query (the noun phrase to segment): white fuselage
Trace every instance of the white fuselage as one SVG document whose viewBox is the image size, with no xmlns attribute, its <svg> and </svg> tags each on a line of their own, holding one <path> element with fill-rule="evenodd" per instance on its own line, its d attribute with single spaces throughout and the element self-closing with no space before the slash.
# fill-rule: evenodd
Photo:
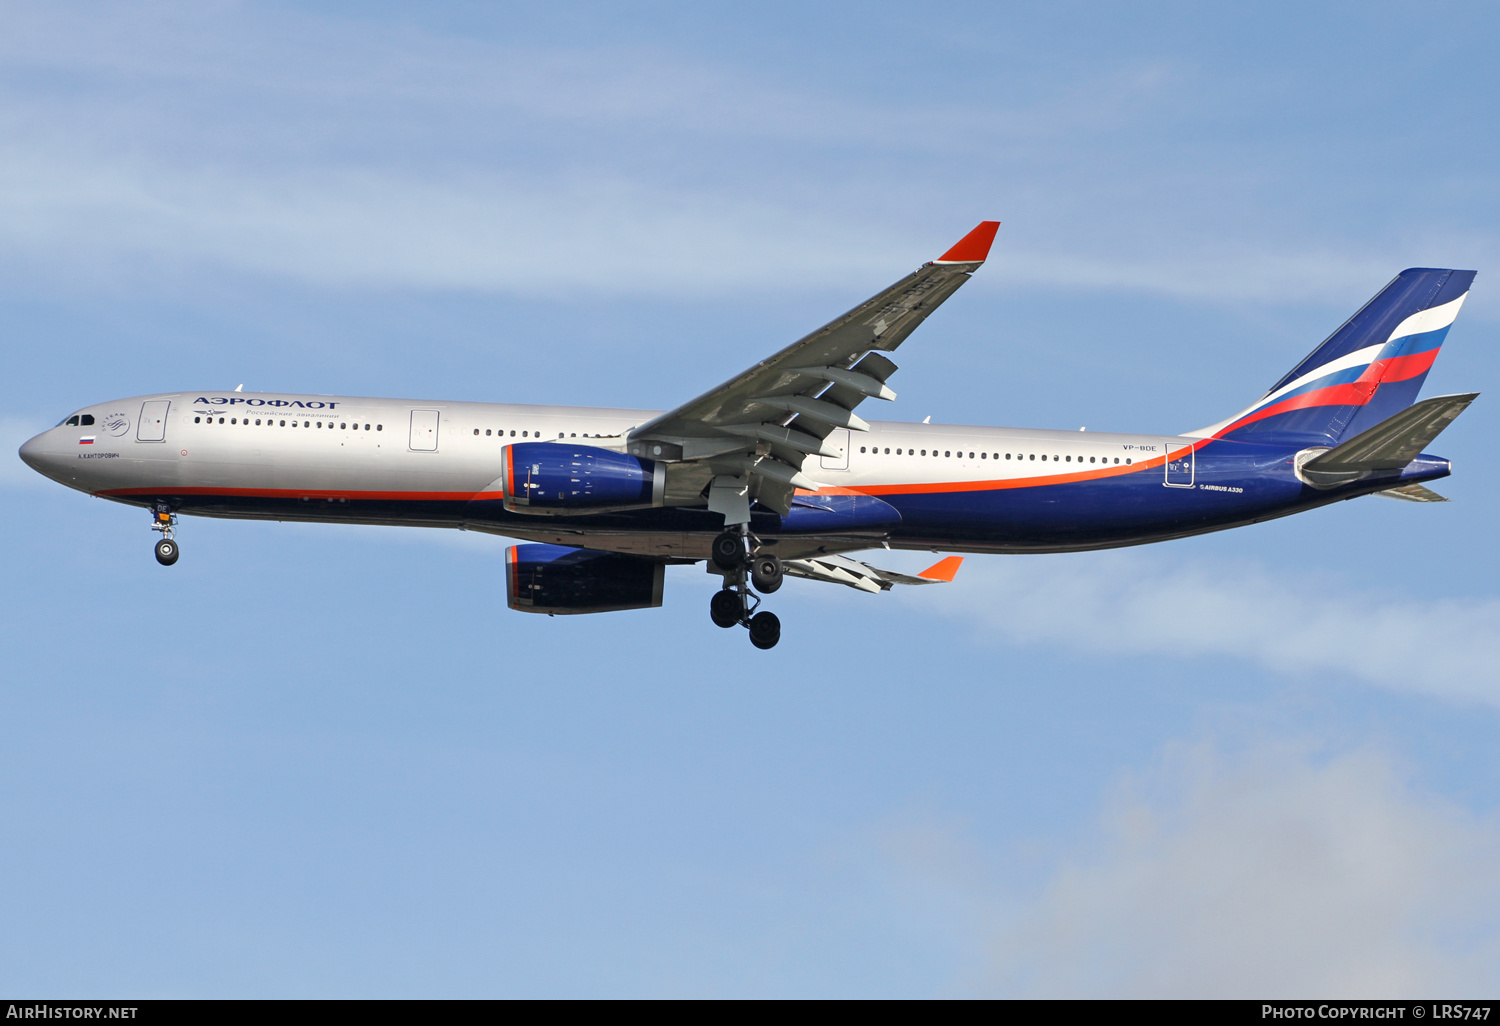
<svg viewBox="0 0 1500 1026">
<path fill-rule="evenodd" d="M 59 426 L 35 440 L 49 452 L 48 475 L 81 491 L 121 498 L 153 490 L 185 487 L 255 491 L 303 491 L 320 496 L 350 493 L 430 494 L 453 498 L 480 493 L 499 473 L 501 447 L 511 442 L 585 439 L 600 447 L 620 449 L 626 433 L 657 415 L 646 410 L 384 399 L 355 397 L 203 392 L 164 394 L 103 403 L 79 412 L 96 420 L 90 427 Z M 1186 444 L 1180 437 L 922 424 L 875 421 L 868 432 L 837 430 L 829 441 L 843 456 L 808 456 L 801 470 L 820 484 L 852 488 L 1043 478 L 1109 464 L 1127 465 Z M 161 439 L 143 440 L 137 436 L 144 404 L 169 401 Z M 106 424 L 129 426 L 113 434 Z"/>
</svg>

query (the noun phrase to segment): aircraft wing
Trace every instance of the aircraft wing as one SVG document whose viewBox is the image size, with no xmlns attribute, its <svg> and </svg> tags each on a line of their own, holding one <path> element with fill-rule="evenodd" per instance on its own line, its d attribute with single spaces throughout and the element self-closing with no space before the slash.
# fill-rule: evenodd
<svg viewBox="0 0 1500 1026">
<path fill-rule="evenodd" d="M 783 573 L 807 579 L 843 584 L 859 590 L 875 593 L 888 590 L 895 584 L 914 585 L 952 582 L 964 557 L 954 556 L 947 557 L 915 576 L 884 570 L 843 556 L 834 555 L 805 559 L 791 559 L 782 561 Z"/>
<path fill-rule="evenodd" d="M 710 494 L 710 509 L 740 506 L 747 521 L 749 501 L 757 500 L 785 514 L 796 486 L 816 490 L 817 484 L 799 472 L 808 454 L 837 455 L 825 440 L 835 429 L 868 430 L 868 425 L 852 411 L 867 397 L 895 399 L 886 382 L 898 367 L 887 357 L 933 310 L 957 290 L 985 260 L 1000 223 L 985 220 L 942 255 L 840 317 L 701 396 L 633 430 L 627 441 L 627 452 L 672 461 L 703 461 L 710 465 L 714 491 L 738 491 L 738 502 Z M 727 523 L 736 522 L 730 509 L 724 508 Z"/>
</svg>

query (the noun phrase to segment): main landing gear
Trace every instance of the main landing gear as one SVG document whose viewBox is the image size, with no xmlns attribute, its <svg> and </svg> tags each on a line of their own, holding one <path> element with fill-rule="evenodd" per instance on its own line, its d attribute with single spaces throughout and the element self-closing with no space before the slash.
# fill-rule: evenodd
<svg viewBox="0 0 1500 1026">
<path fill-rule="evenodd" d="M 781 587 L 783 576 L 781 562 L 775 555 L 760 553 L 757 546 L 752 546 L 747 524 L 718 535 L 712 544 L 711 557 L 715 566 L 724 573 L 725 583 L 723 589 L 715 594 L 710 603 L 710 617 L 716 625 L 725 629 L 738 625 L 746 626 L 752 644 L 759 649 L 770 649 L 779 642 L 781 630 L 779 618 L 769 611 L 755 612 L 760 600 L 750 588 L 763 594 L 771 594 Z"/>
<path fill-rule="evenodd" d="M 155 558 L 162 566 L 171 566 L 179 559 L 180 549 L 173 536 L 176 519 L 167 503 L 159 503 L 154 507 L 152 531 L 162 532 L 163 537 L 155 544 Z"/>
</svg>

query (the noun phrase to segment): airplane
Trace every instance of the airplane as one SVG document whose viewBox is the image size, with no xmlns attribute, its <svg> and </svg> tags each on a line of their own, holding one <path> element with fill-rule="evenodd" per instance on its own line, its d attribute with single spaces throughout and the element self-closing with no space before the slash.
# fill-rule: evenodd
<svg viewBox="0 0 1500 1026">
<path fill-rule="evenodd" d="M 1402 272 L 1250 406 L 1221 422 L 1176 436 L 870 421 L 854 412 L 866 399 L 893 400 L 894 350 L 984 263 L 1000 224 L 985 220 L 944 253 L 832 322 L 670 412 L 209 390 L 140 396 L 91 405 L 23 444 L 19 455 L 30 467 L 70 488 L 151 511 L 158 563 L 176 563 L 178 516 L 458 528 L 524 540 L 506 550 L 507 603 L 523 613 L 576 614 L 661 606 L 665 565 L 701 563 L 723 579 L 709 606 L 719 627 L 744 626 L 754 647 L 769 650 L 781 638 L 780 620 L 760 605 L 790 576 L 871 591 L 954 580 L 962 556 L 949 556 L 916 576 L 883 570 L 848 554 L 876 548 L 967 553 L 1058 553 L 1142 544 L 1248 525 L 1372 493 L 1418 502 L 1446 501 L 1424 485 L 1451 473 L 1451 462 L 1423 451 L 1478 393 L 1415 398 L 1474 280 L 1475 271 L 1416 267 Z"/>
</svg>

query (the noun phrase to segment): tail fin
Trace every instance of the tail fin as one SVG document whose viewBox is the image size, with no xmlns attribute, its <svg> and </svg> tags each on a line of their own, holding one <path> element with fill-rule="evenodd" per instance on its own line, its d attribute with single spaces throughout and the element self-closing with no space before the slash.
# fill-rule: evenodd
<svg viewBox="0 0 1500 1026">
<path fill-rule="evenodd" d="M 1341 438 L 1351 438 L 1412 404 L 1477 273 L 1466 270 L 1414 268 L 1405 270 L 1268 391 L 1257 403 L 1228 420 L 1190 434 L 1196 436 L 1304 446 L 1336 446 Z"/>
</svg>

